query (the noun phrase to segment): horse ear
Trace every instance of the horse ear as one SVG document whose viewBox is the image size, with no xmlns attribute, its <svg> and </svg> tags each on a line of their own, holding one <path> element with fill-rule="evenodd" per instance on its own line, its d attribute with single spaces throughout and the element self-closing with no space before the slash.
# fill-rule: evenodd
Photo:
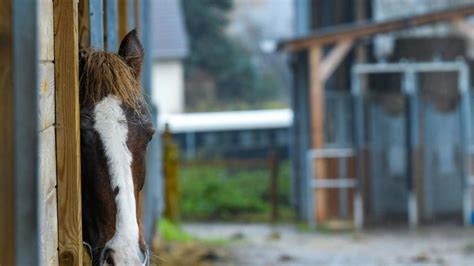
<svg viewBox="0 0 474 266">
<path fill-rule="evenodd" d="M 140 75 L 144 57 L 144 50 L 142 44 L 138 38 L 136 30 L 134 29 L 127 34 L 123 39 L 120 46 L 118 53 L 124 60 L 133 70 L 133 74 L 137 77 Z"/>
</svg>

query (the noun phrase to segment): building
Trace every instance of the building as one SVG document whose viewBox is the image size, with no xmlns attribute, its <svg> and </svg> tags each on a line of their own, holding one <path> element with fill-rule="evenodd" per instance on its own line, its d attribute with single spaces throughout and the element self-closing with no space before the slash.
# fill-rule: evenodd
<svg viewBox="0 0 474 266">
<path fill-rule="evenodd" d="M 293 117 L 291 110 L 287 109 L 279 109 L 275 110 L 258 110 L 240 111 L 170 114 L 160 116 L 160 131 L 163 131 L 167 124 L 179 146 L 182 159 L 217 159 L 266 158 L 272 152 L 277 152 L 280 159 L 288 159 L 288 139 L 289 129 L 292 123 Z"/>
<path fill-rule="evenodd" d="M 152 2 L 153 11 L 151 14 L 152 25 L 155 30 L 151 40 L 152 50 L 152 86 L 153 90 L 152 97 L 154 102 L 158 107 L 160 113 L 180 113 L 184 111 L 184 77 L 183 60 L 188 53 L 188 40 L 182 11 L 180 1 L 170 0 L 157 0 Z"/>
<path fill-rule="evenodd" d="M 372 70 L 379 71 L 389 63 L 415 69 L 420 61 L 441 68 L 458 63 L 465 69 L 470 69 L 470 47 L 472 26 L 462 18 L 474 12 L 473 1 L 420 1 L 416 0 L 398 1 L 385 0 L 347 1 L 318 1 L 298 0 L 295 7 L 296 37 L 281 43 L 281 47 L 292 52 L 293 86 L 291 93 L 294 116 L 292 131 L 291 156 L 293 160 L 293 200 L 302 217 L 312 222 L 354 217 L 356 224 L 385 224 L 399 221 L 413 225 L 456 221 L 470 223 L 472 201 L 469 171 L 471 132 L 469 89 L 463 94 L 458 89 L 469 87 L 470 72 L 461 80 L 462 74 L 443 71 L 413 74 L 413 80 L 407 82 L 405 68 L 398 73 L 364 73 L 364 78 L 358 78 L 359 71 L 369 64 Z M 408 93 L 410 85 L 417 93 Z M 344 166 L 340 164 L 342 156 L 346 158 Z"/>
</svg>

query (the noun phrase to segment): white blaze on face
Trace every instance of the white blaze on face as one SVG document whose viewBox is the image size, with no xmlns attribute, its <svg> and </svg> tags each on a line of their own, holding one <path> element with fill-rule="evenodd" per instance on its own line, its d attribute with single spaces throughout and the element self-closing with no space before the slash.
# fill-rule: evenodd
<svg viewBox="0 0 474 266">
<path fill-rule="evenodd" d="M 139 246 L 139 230 L 136 215 L 136 205 L 132 172 L 131 168 L 132 160 L 132 155 L 127 145 L 128 131 L 128 127 L 126 117 L 121 107 L 121 101 L 115 96 L 109 95 L 103 99 L 96 105 L 94 110 L 95 120 L 94 128 L 98 133 L 102 142 L 108 162 L 108 168 L 111 179 L 112 191 L 118 187 L 119 191 L 115 198 L 116 208 L 117 212 L 116 217 L 116 227 L 115 234 L 112 239 L 107 242 L 105 247 L 113 249 L 114 251 L 113 255 L 115 263 L 119 265 L 128 264 L 142 264 L 144 259 L 140 257 L 141 252 Z"/>
</svg>

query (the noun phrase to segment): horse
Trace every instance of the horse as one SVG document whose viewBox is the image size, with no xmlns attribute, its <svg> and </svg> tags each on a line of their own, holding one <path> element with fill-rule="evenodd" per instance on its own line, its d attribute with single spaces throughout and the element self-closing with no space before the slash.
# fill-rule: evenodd
<svg viewBox="0 0 474 266">
<path fill-rule="evenodd" d="M 118 53 L 99 51 L 89 48 L 79 50 L 79 79 L 81 159 L 82 219 L 84 244 L 88 246 L 93 265 L 149 265 L 149 251 L 143 235 L 143 230 L 138 208 L 139 193 L 144 186 L 146 171 L 146 153 L 148 144 L 151 140 L 154 132 L 140 84 L 140 74 L 143 63 L 144 51 L 135 30 L 126 35 L 121 42 Z"/>
</svg>

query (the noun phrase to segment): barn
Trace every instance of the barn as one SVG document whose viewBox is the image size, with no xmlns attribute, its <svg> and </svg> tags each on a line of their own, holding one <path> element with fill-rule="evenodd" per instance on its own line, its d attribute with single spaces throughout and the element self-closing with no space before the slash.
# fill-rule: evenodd
<svg viewBox="0 0 474 266">
<path fill-rule="evenodd" d="M 0 119 L 4 124 L 0 139 L 0 224 L 0 265 L 88 265 L 89 256 L 83 247 L 81 217 L 81 187 L 80 160 L 78 64 L 79 47 L 91 47 L 117 52 L 119 40 L 132 29 L 137 29 L 146 51 L 149 46 L 151 32 L 149 20 L 151 0 L 104 1 L 86 0 L 55 1 L 45 0 L 31 2 L 7 0 L 0 3 L 0 52 L 2 59 L 0 65 Z M 157 215 L 155 204 L 158 192 L 152 189 L 159 181 L 160 170 L 158 162 L 148 165 L 147 189 L 142 196 L 142 212 L 147 236 L 152 237 Z M 142 85 L 147 95 L 151 95 L 151 61 L 149 52 L 145 57 Z M 149 150 L 149 159 L 159 162 L 159 138 L 155 138 Z M 152 115 L 156 118 L 156 108 L 151 106 Z"/>
<path fill-rule="evenodd" d="M 351 220 L 358 229 L 369 225 L 406 224 L 415 227 L 420 224 L 455 223 L 468 225 L 472 223 L 471 132 L 471 52 L 472 27 L 464 18 L 474 12 L 472 1 L 399 1 L 383 0 L 351 2 L 348 8 L 339 8 L 348 3 L 344 1 L 301 1 L 296 1 L 296 26 L 298 37 L 280 42 L 280 48 L 292 54 L 290 62 L 294 78 L 291 90 L 294 121 L 291 133 L 291 156 L 293 160 L 293 201 L 301 217 L 313 226 L 336 219 Z M 411 3 L 414 7 L 405 12 Z"/>
</svg>

